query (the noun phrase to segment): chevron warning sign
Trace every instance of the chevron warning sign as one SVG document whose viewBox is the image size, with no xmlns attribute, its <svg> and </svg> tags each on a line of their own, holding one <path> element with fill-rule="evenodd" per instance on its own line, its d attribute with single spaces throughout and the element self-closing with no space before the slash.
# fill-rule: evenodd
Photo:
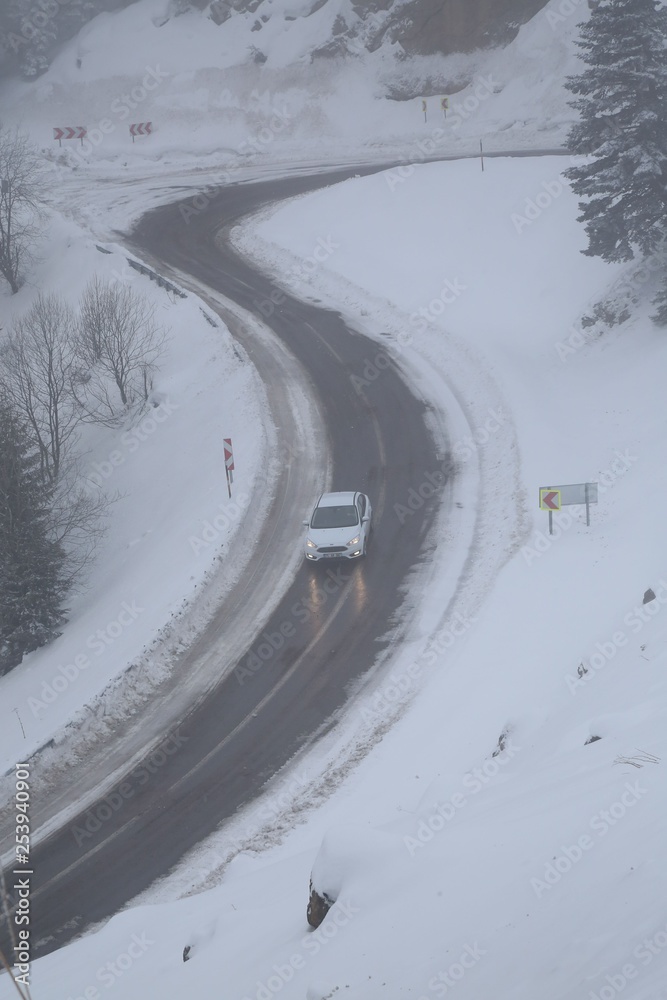
<svg viewBox="0 0 667 1000">
<path fill-rule="evenodd" d="M 231 437 L 223 439 L 224 449 L 225 467 L 229 497 L 231 498 L 231 484 L 233 481 L 234 461 L 232 443 Z"/>
<path fill-rule="evenodd" d="M 134 137 L 138 135 L 147 135 L 152 133 L 152 122 L 146 122 L 144 123 L 134 123 L 129 125 L 130 133 L 134 142 Z"/>
<path fill-rule="evenodd" d="M 540 509 L 551 511 L 561 509 L 561 495 L 560 491 L 546 488 L 540 488 Z"/>
<path fill-rule="evenodd" d="M 53 127 L 53 137 L 60 142 L 63 138 L 68 139 L 76 138 L 83 140 L 87 133 L 86 127 L 81 126 Z"/>
</svg>

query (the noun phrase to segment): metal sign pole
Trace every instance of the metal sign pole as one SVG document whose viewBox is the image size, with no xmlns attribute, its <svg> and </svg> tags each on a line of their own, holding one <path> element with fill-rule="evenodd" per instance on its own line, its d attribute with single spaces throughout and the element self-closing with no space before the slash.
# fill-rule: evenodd
<svg viewBox="0 0 667 1000">
<path fill-rule="evenodd" d="M 586 516 L 586 520 L 587 526 L 590 526 L 590 512 L 589 489 L 589 485 L 588 481 L 585 485 L 585 494 Z"/>
</svg>

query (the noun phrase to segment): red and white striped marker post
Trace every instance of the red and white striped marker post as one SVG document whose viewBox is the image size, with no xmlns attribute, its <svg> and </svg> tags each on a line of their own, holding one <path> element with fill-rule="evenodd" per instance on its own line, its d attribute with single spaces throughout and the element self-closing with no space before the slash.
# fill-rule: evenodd
<svg viewBox="0 0 667 1000">
<path fill-rule="evenodd" d="M 232 442 L 231 438 L 223 439 L 224 445 L 224 449 L 225 467 L 229 498 L 231 499 L 231 483 L 233 482 L 234 460 L 233 455 Z"/>
</svg>

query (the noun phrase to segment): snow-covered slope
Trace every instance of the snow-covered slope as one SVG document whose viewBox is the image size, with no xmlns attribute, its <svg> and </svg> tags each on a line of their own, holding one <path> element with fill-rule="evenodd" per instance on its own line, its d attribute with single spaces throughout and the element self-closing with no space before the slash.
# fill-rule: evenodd
<svg viewBox="0 0 667 1000">
<path fill-rule="evenodd" d="M 570 117 L 561 83 L 576 64 L 572 43 L 584 4 L 552 2 L 503 50 L 436 61 L 443 79 L 472 81 L 451 100 L 446 120 L 436 99 L 398 103 L 386 95 L 400 78 L 383 50 L 359 61 L 298 63 L 313 39 L 278 37 L 264 64 L 239 65 L 238 51 L 215 49 L 211 25 L 188 13 L 192 44 L 184 54 L 155 0 L 146 0 L 84 31 L 37 84 L 4 87 L 9 116 L 22 116 L 41 144 L 53 124 L 110 122 L 115 126 L 78 158 L 73 148 L 53 159 L 62 187 L 52 201 L 105 236 L 176 182 L 206 183 L 216 172 L 241 177 L 307 162 L 397 155 L 416 164 L 297 200 L 238 235 L 239 242 L 294 281 L 295 264 L 324 232 L 339 246 L 299 290 L 336 304 L 379 342 L 370 377 L 382 378 L 382 353 L 391 353 L 433 404 L 434 420 L 453 399 L 472 429 L 454 439 L 464 514 L 477 524 L 477 541 L 453 606 L 447 556 L 451 527 L 443 523 L 433 563 L 441 581 L 417 596 L 423 619 L 386 672 L 360 693 L 342 728 L 273 782 L 256 806 L 240 814 L 145 899 L 90 936 L 33 966 L 33 992 L 46 1000 L 105 997 L 110 989 L 127 998 L 225 995 L 243 1000 L 309 1000 L 443 997 L 543 1000 L 659 1000 L 667 994 L 664 831 L 666 539 L 661 499 L 667 487 L 663 396 L 665 344 L 642 303 L 653 276 L 583 257 L 576 202 L 560 174 L 568 158 L 486 160 L 436 165 L 419 163 L 430 155 L 492 147 L 551 146 L 562 140 Z M 575 507 L 557 516 L 554 536 L 537 506 L 538 486 L 591 480 L 601 485 L 590 527 Z M 309 932 L 304 916 L 310 877 L 338 901 L 319 930 Z M 609 296 L 631 302 L 633 315 L 621 326 L 581 321 Z M 156 120 L 155 134 L 132 148 L 126 130 L 134 116 Z M 426 79 L 431 61 L 406 65 L 407 84 Z M 192 364 L 209 364 L 210 337 L 203 326 L 201 355 Z M 170 391 L 186 381 L 176 368 L 164 375 Z M 141 455 L 158 464 L 157 434 Z M 191 589 L 184 573 L 173 593 Z M 14 995 L 2 976 L 0 998 Z"/>
<path fill-rule="evenodd" d="M 665 982 L 664 817 L 666 582 L 661 494 L 667 489 L 661 378 L 667 348 L 642 310 L 620 328 L 582 327 L 579 320 L 626 272 L 583 257 L 575 200 L 559 175 L 562 159 L 488 161 L 420 166 L 398 184 L 393 172 L 344 184 L 294 202 L 258 225 L 251 239 L 285 268 L 312 243 L 313 232 L 329 232 L 339 245 L 316 280 L 317 296 L 334 297 L 355 320 L 382 339 L 377 351 L 391 353 L 439 406 L 438 382 L 448 383 L 472 417 L 473 437 L 453 442 L 462 472 L 473 464 L 484 472 L 482 495 L 464 495 L 480 526 L 464 595 L 468 604 L 434 631 L 413 634 L 385 676 L 363 693 L 342 730 L 268 789 L 264 798 L 202 847 L 151 899 L 166 899 L 197 886 L 221 883 L 210 894 L 129 910 L 92 937 L 36 964 L 33 981 L 42 996 L 79 995 L 117 985 L 128 1000 L 156 992 L 165 997 L 213 993 L 224 976 L 226 995 L 246 1000 L 403 997 L 486 996 L 519 1000 L 611 997 L 612 988 L 635 1000 L 658 1000 Z M 558 516 L 553 537 L 537 504 L 537 486 L 589 480 L 601 484 L 590 527 L 576 507 Z M 393 719 L 395 725 L 350 774 L 336 769 L 346 750 L 365 730 Z M 307 930 L 305 909 L 311 872 L 318 887 L 338 899 L 319 931 Z M 557 183 L 561 191 L 528 226 L 520 224 L 526 202 Z M 448 589 L 435 586 L 421 598 L 424 623 L 449 601 Z M 518 478 L 510 495 L 495 492 L 510 467 Z M 328 783 L 330 799 L 312 810 Z M 648 586 L 656 597 L 642 604 Z"/>
<path fill-rule="evenodd" d="M 288 14 L 288 4 L 275 2 L 273 15 L 260 32 L 252 32 L 253 15 L 237 14 L 219 27 L 196 9 L 170 17 L 166 0 L 143 0 L 127 8 L 98 16 L 61 50 L 48 71 L 36 81 L 7 83 L 2 88 L 7 121 L 22 121 L 51 159 L 79 172 L 109 163 L 125 169 L 138 160 L 163 169 L 184 156 L 209 154 L 217 164 L 301 156 L 306 145 L 319 158 L 345 157 L 361 147 L 375 153 L 379 144 L 401 158 L 421 155 L 414 144 L 438 133 L 435 151 L 455 152 L 485 138 L 488 147 L 507 148 L 533 143 L 536 131 L 544 148 L 561 145 L 564 121 L 571 119 L 561 85 L 563 74 L 572 68 L 572 39 L 582 12 L 578 6 L 565 17 L 555 5 L 537 13 L 506 49 L 400 59 L 389 43 L 372 52 L 363 48 L 344 57 L 309 60 L 307 54 L 316 41 L 332 35 L 335 8 L 346 6 L 342 0 L 330 0 L 306 18 Z M 61 148 L 53 139 L 53 127 L 84 125 L 89 132 L 84 142 L 64 142 Z M 129 125 L 151 121 L 153 134 L 132 140 Z M 248 59 L 248 53 L 261 37 L 266 57 L 262 63 Z M 450 104 L 446 118 L 440 103 L 448 95 Z"/>
</svg>

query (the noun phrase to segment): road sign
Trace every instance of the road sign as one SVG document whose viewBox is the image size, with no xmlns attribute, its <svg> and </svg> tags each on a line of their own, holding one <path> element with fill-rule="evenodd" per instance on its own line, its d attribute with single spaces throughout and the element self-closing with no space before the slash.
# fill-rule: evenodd
<svg viewBox="0 0 667 1000">
<path fill-rule="evenodd" d="M 559 490 L 554 490 L 547 488 L 540 488 L 540 509 L 552 511 L 561 509 L 561 494 Z"/>
<path fill-rule="evenodd" d="M 134 142 L 134 137 L 138 135 L 147 135 L 152 133 L 152 122 L 146 122 L 144 123 L 134 123 L 129 125 L 130 133 Z"/>
<path fill-rule="evenodd" d="M 561 492 L 561 506 L 572 505 L 581 505 L 598 502 L 598 483 L 581 483 L 550 487 L 549 489 Z"/>
<path fill-rule="evenodd" d="M 228 488 L 228 494 L 231 499 L 231 484 L 233 481 L 234 461 L 233 454 L 232 442 L 231 438 L 223 439 L 224 447 L 225 469 Z"/>
<path fill-rule="evenodd" d="M 82 142 L 87 133 L 86 127 L 80 126 L 74 127 L 53 127 L 54 139 L 58 140 L 60 146 L 62 138 L 67 139 L 78 138 Z"/>
<path fill-rule="evenodd" d="M 586 505 L 586 523 L 590 526 L 590 504 L 598 502 L 598 483 L 581 483 L 547 487 L 539 489 L 539 505 L 541 509 L 549 512 L 549 533 L 553 534 L 552 512 L 568 505 Z"/>
</svg>

